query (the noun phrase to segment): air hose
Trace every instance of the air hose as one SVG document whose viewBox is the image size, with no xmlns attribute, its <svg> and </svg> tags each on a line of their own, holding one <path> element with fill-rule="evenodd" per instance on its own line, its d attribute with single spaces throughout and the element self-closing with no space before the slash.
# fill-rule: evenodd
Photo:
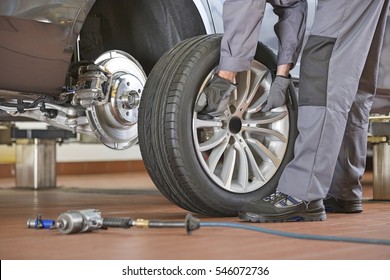
<svg viewBox="0 0 390 280">
<path fill-rule="evenodd" d="M 367 244 L 386 245 L 390 245 L 390 240 L 375 239 L 357 238 L 351 237 L 333 236 L 315 235 L 309 234 L 293 233 L 274 230 L 256 226 L 239 224 L 237 223 L 210 222 L 200 222 L 200 227 L 224 227 L 241 229 L 254 231 L 263 233 L 285 237 L 292 238 L 309 240 L 326 241 L 341 242 L 358 243 Z"/>
<path fill-rule="evenodd" d="M 112 228 L 122 228 L 127 229 L 132 227 L 145 228 L 185 228 L 189 236 L 193 231 L 203 227 L 216 227 L 233 228 L 254 231 L 267 234 L 285 237 L 298 239 L 322 241 L 343 242 L 366 244 L 385 245 L 390 245 L 390 240 L 360 238 L 337 236 L 330 236 L 295 233 L 281 231 L 269 229 L 263 227 L 245 224 L 229 222 L 203 222 L 189 214 L 187 214 L 184 222 L 137 219 L 127 218 L 103 218 L 100 211 L 95 209 L 87 209 L 85 210 L 70 210 L 62 214 L 55 220 L 42 220 L 39 214 L 35 220 L 27 220 L 27 228 L 44 229 L 56 229 L 65 234 L 71 234 L 95 231 L 96 230 Z"/>
<path fill-rule="evenodd" d="M 293 233 L 269 229 L 257 226 L 250 225 L 237 223 L 227 222 L 200 222 L 200 220 L 194 217 L 190 214 L 187 214 L 185 222 L 169 222 L 169 227 L 185 227 L 188 234 L 191 234 L 193 231 L 202 227 L 218 227 L 233 228 L 254 231 L 272 235 L 298 239 L 323 241 L 344 242 L 365 244 L 386 245 L 390 245 L 390 240 L 375 239 L 357 238 L 351 237 L 333 236 L 315 235 L 309 234 Z M 161 228 L 166 227 L 164 222 L 160 222 L 140 220 L 135 220 L 133 225 L 138 227 Z"/>
</svg>

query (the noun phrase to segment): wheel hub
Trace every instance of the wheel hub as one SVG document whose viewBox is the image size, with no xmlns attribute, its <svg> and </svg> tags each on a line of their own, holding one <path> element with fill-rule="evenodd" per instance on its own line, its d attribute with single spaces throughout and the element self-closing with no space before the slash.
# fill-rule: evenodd
<svg viewBox="0 0 390 280">
<path fill-rule="evenodd" d="M 137 123 L 138 115 L 138 108 L 140 99 L 140 95 L 142 91 L 143 86 L 137 78 L 132 75 L 128 74 L 120 74 L 116 81 L 116 85 L 113 89 L 111 93 L 111 97 L 112 107 L 116 109 L 115 115 L 116 119 L 124 125 L 131 125 Z"/>
<path fill-rule="evenodd" d="M 105 53 L 96 60 L 95 63 L 102 66 L 112 74 L 111 84 L 107 87 L 111 90 L 105 94 L 109 95 L 107 103 L 91 107 L 87 112 L 87 116 L 94 132 L 98 139 L 109 148 L 120 150 L 128 148 L 137 143 L 138 139 L 137 123 L 138 119 L 138 109 L 141 96 L 146 80 L 146 76 L 138 62 L 132 57 L 126 53 L 119 51 L 112 51 Z"/>
<path fill-rule="evenodd" d="M 232 117 L 229 122 L 229 129 L 231 133 L 236 134 L 240 132 L 242 127 L 242 122 L 240 118 L 235 116 L 236 117 Z"/>
</svg>

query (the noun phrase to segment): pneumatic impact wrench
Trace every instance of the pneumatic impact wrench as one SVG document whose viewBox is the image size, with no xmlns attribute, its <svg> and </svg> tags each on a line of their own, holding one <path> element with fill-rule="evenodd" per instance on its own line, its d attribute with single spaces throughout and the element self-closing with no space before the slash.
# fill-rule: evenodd
<svg viewBox="0 0 390 280">
<path fill-rule="evenodd" d="M 198 229 L 200 225 L 199 220 L 188 213 L 184 222 L 175 222 L 125 218 L 103 218 L 100 211 L 96 209 L 86 209 L 84 210 L 70 210 L 59 215 L 58 220 L 42 220 L 40 215 L 36 220 L 27 220 L 27 227 L 39 229 L 44 228 L 56 229 L 65 234 L 71 234 L 89 232 L 96 230 L 112 228 L 122 228 L 127 229 L 134 226 L 136 227 L 151 228 L 185 228 L 189 235 L 192 231 Z M 42 224 L 50 224 L 50 227 L 36 226 Z"/>
</svg>

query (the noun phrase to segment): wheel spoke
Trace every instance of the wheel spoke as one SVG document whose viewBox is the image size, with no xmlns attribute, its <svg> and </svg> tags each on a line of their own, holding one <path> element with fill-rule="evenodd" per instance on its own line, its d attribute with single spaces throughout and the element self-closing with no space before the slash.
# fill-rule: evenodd
<svg viewBox="0 0 390 280">
<path fill-rule="evenodd" d="M 229 147 L 226 151 L 224 158 L 224 163 L 221 172 L 221 179 L 226 189 L 231 189 L 232 183 L 232 179 L 235 166 L 237 153 L 235 149 L 231 146 L 229 146 Z"/>
<path fill-rule="evenodd" d="M 271 129 L 266 128 L 254 127 L 243 127 L 243 131 L 244 130 L 248 132 L 264 135 L 272 140 L 276 140 L 280 141 L 284 143 L 287 143 L 287 139 L 286 136 L 279 132 Z"/>
<path fill-rule="evenodd" d="M 245 149 L 245 150 L 247 154 L 248 160 L 249 165 L 253 173 L 254 178 L 260 179 L 261 181 L 266 182 L 266 179 L 259 167 L 257 162 L 252 152 L 249 148 Z"/>
<path fill-rule="evenodd" d="M 267 97 L 269 94 L 269 90 L 268 90 L 264 92 L 264 95 L 263 95 L 258 99 L 247 109 L 246 113 L 249 114 L 253 114 L 259 112 L 265 105 L 266 100 L 267 102 Z"/>
<path fill-rule="evenodd" d="M 239 80 L 237 81 L 238 85 L 237 94 L 240 96 L 236 96 L 237 100 L 236 105 L 237 108 L 243 108 L 245 103 L 248 98 L 248 95 L 250 91 L 251 77 L 251 71 L 249 70 L 245 72 L 242 72 L 240 76 L 239 75 Z"/>
<path fill-rule="evenodd" d="M 255 139 L 247 139 L 247 142 L 252 148 L 263 160 L 267 162 L 271 161 L 275 167 L 279 166 L 281 164 L 281 160 L 276 157 L 272 152 L 259 141 Z"/>
<path fill-rule="evenodd" d="M 239 101 L 236 107 L 243 111 L 247 109 L 252 102 L 254 98 L 258 95 L 258 92 L 264 81 L 270 84 L 272 78 L 270 72 L 266 70 L 254 68 L 246 72 L 241 75 L 242 77 L 240 80 L 239 85 L 241 82 L 244 86 L 244 90 L 241 89 Z M 263 94 L 259 99 L 262 105 L 266 100 L 267 94 Z"/>
<path fill-rule="evenodd" d="M 227 147 L 228 143 L 227 139 L 226 141 L 223 141 L 220 145 L 213 149 L 208 158 L 207 163 L 209 169 L 211 173 L 214 173 L 217 165 Z"/>
<path fill-rule="evenodd" d="M 234 146 L 238 154 L 237 170 L 238 172 L 238 182 L 241 187 L 245 190 L 247 188 L 249 175 L 249 169 L 247 156 L 246 152 L 247 146 L 243 138 L 239 135 L 235 137 L 237 140 Z"/>
<path fill-rule="evenodd" d="M 219 145 L 226 139 L 227 132 L 225 130 L 221 130 L 219 131 L 214 133 L 212 137 L 199 145 L 199 150 L 202 152 L 210 150 Z"/>
<path fill-rule="evenodd" d="M 277 121 L 281 120 L 287 116 L 288 116 L 288 112 L 286 111 L 283 111 L 279 112 L 272 112 L 269 114 L 259 119 L 251 119 L 243 120 L 243 126 L 246 126 L 251 125 L 249 126 L 264 125 L 271 124 Z"/>
<path fill-rule="evenodd" d="M 260 111 L 263 107 L 266 101 L 269 94 L 269 88 L 272 82 L 272 76 L 270 72 L 268 71 L 264 71 L 262 72 L 257 74 L 257 75 L 261 75 L 255 80 L 257 82 L 253 84 L 252 93 L 254 98 L 255 97 L 259 90 L 260 86 L 262 87 L 263 91 L 261 96 L 258 96 L 258 98 L 252 102 L 253 98 L 248 102 L 247 107 L 246 113 L 248 114 L 252 114 Z"/>
<path fill-rule="evenodd" d="M 217 121 L 213 119 L 209 120 L 203 120 L 195 118 L 193 124 L 195 129 L 206 128 L 218 127 L 222 127 L 222 123 L 221 121 Z"/>
</svg>

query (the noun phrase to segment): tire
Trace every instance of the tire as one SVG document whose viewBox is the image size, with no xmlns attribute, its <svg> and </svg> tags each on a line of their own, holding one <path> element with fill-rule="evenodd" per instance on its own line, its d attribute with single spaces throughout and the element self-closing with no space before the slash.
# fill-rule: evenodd
<svg viewBox="0 0 390 280">
<path fill-rule="evenodd" d="M 266 100 L 272 79 L 271 69 L 276 69 L 276 57 L 266 46 L 259 44 L 251 70 L 237 74 L 238 87 L 230 101 L 230 106 L 220 117 L 206 121 L 199 119 L 194 109 L 194 105 L 200 93 L 217 69 L 219 59 L 221 35 L 203 35 L 183 41 L 164 55 L 153 68 L 148 78 L 143 92 L 139 109 L 138 135 L 141 153 L 147 170 L 158 189 L 172 202 L 189 211 L 210 216 L 235 216 L 243 204 L 260 199 L 274 191 L 282 171 L 293 155 L 293 148 L 296 135 L 297 103 L 293 85 L 290 86 L 290 101 L 287 106 L 274 109 L 266 114 L 259 111 Z"/>
</svg>

